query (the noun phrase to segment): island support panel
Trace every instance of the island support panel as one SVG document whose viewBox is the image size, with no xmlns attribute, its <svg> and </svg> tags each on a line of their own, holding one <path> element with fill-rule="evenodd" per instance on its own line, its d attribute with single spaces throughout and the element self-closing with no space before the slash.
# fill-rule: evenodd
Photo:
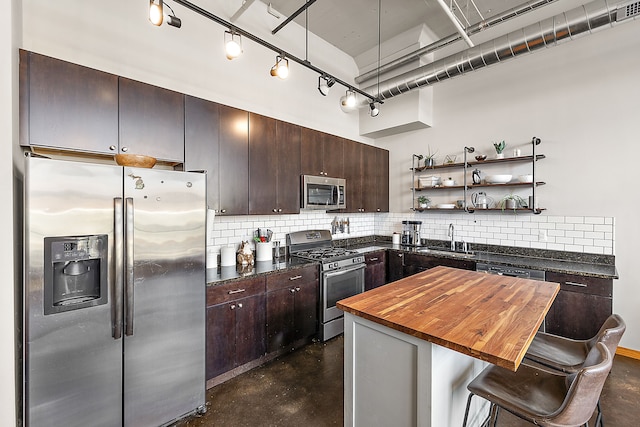
<svg viewBox="0 0 640 427">
<path fill-rule="evenodd" d="M 344 399 L 345 427 L 351 426 L 392 425 L 399 427 L 437 427 L 462 425 L 468 393 L 466 385 L 480 373 L 487 363 L 479 360 L 397 331 L 379 324 L 345 312 L 344 351 Z M 481 399 L 473 399 L 467 426 L 479 427 L 488 414 L 489 403 Z"/>
</svg>

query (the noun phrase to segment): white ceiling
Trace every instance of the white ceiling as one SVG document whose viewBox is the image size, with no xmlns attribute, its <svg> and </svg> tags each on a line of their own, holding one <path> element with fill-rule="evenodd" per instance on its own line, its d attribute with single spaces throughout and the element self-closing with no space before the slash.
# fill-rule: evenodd
<svg viewBox="0 0 640 427">
<path fill-rule="evenodd" d="M 308 30 L 330 43 L 354 58 L 378 45 L 378 0 L 317 0 L 308 7 L 308 16 L 304 11 L 295 19 L 296 23 L 304 27 L 308 19 Z M 423 23 L 433 33 L 434 41 L 456 33 L 455 27 L 436 0 L 380 0 L 382 13 L 380 17 L 380 36 L 382 43 Z M 471 0 L 445 0 L 446 5 L 450 6 L 464 27 L 482 21 Z M 526 2 L 510 0 L 473 0 L 484 19 L 500 13 Z M 274 10 L 283 15 L 280 21 L 283 21 L 305 4 L 305 0 L 260 0 L 266 4 L 270 4 Z"/>
</svg>

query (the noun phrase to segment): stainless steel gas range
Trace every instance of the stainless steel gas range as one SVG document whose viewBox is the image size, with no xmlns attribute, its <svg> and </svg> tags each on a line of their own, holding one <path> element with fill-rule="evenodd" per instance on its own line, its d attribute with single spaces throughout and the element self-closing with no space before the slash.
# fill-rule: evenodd
<svg viewBox="0 0 640 427">
<path fill-rule="evenodd" d="M 320 305 L 320 340 L 325 341 L 342 333 L 344 329 L 343 312 L 336 307 L 336 301 L 364 292 L 365 267 L 364 256 L 356 251 L 333 246 L 332 236 L 330 230 L 309 230 L 291 233 L 287 235 L 287 246 L 291 256 L 320 262 L 320 293 L 319 297 Z"/>
</svg>

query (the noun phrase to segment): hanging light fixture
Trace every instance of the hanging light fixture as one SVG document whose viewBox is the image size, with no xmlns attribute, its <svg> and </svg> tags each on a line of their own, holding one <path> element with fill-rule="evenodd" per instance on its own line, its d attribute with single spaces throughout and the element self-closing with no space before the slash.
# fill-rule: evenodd
<svg viewBox="0 0 640 427">
<path fill-rule="evenodd" d="M 370 113 L 371 117 L 376 117 L 378 116 L 380 112 L 379 110 L 375 105 L 373 102 L 369 104 L 370 108 Z"/>
<path fill-rule="evenodd" d="M 335 80 L 334 78 L 327 75 L 320 75 L 318 79 L 318 88 L 319 92 L 324 96 L 327 96 L 331 87 L 335 84 Z"/>
<path fill-rule="evenodd" d="M 288 59 L 287 59 L 279 55 L 276 58 L 276 64 L 271 68 L 270 73 L 272 76 L 276 76 L 282 79 L 286 79 L 289 74 L 289 68 Z"/>
<path fill-rule="evenodd" d="M 166 23 L 171 26 L 178 28 L 181 28 L 181 19 L 175 16 L 175 12 L 173 10 L 169 5 L 164 3 L 163 0 L 150 0 L 149 11 L 149 19 L 152 24 L 156 26 L 161 26 L 163 22 L 164 16 L 164 6 L 166 5 L 168 9 L 172 12 L 166 16 Z"/>
<path fill-rule="evenodd" d="M 163 0 L 150 0 L 149 11 L 149 19 L 152 24 L 156 26 L 160 26 L 163 21 Z"/>
<path fill-rule="evenodd" d="M 350 89 L 346 89 L 345 100 L 345 106 L 349 108 L 354 108 L 356 105 L 356 95 L 354 91 Z"/>
<path fill-rule="evenodd" d="M 242 42 L 241 35 L 237 33 L 233 31 L 225 31 L 225 51 L 227 59 L 231 60 L 236 58 L 240 56 L 243 52 L 242 47 Z"/>
</svg>

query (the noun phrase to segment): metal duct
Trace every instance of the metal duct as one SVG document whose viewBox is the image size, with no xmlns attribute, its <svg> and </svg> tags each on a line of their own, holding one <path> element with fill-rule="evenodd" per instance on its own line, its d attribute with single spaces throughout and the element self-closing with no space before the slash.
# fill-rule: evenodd
<svg viewBox="0 0 640 427">
<path fill-rule="evenodd" d="M 380 66 L 379 70 L 375 69 L 357 76 L 354 80 L 357 83 L 361 83 L 377 76 L 379 71 L 380 74 L 386 73 L 417 60 L 422 56 L 433 52 L 448 45 L 458 41 L 462 38 L 459 33 L 454 33 L 437 41 Z M 466 29 L 469 37 L 482 31 L 514 18 L 524 15 L 526 13 L 547 5 L 558 0 L 532 0 L 472 25 Z"/>
<path fill-rule="evenodd" d="M 598 0 L 489 41 L 405 73 L 380 83 L 379 98 L 383 100 L 460 75 L 546 47 L 550 47 L 591 33 L 598 29 L 613 25 L 617 21 L 640 16 L 640 0 L 621 4 L 616 6 L 610 6 L 608 0 Z M 365 92 L 375 94 L 379 85 L 374 85 L 364 89 Z M 617 15 L 624 16 L 621 20 Z"/>
</svg>

